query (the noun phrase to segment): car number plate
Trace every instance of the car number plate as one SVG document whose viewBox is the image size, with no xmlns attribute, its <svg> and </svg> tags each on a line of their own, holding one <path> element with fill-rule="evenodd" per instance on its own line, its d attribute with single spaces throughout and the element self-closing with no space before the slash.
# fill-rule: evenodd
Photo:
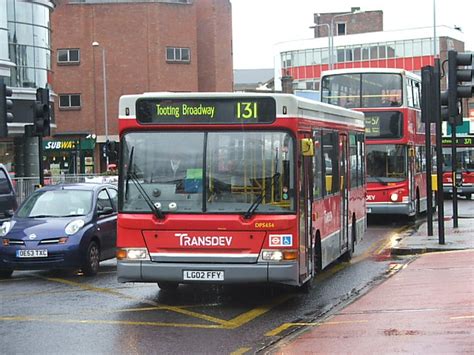
<svg viewBox="0 0 474 355">
<path fill-rule="evenodd" d="M 204 271 L 194 270 L 184 270 L 183 273 L 183 280 L 193 280 L 214 281 L 224 281 L 224 271 L 212 271 L 208 270 Z"/>
<path fill-rule="evenodd" d="M 48 257 L 48 251 L 47 249 L 43 249 L 33 250 L 28 249 L 24 250 L 22 249 L 16 251 L 16 257 L 21 258 L 31 258 L 44 257 Z"/>
</svg>

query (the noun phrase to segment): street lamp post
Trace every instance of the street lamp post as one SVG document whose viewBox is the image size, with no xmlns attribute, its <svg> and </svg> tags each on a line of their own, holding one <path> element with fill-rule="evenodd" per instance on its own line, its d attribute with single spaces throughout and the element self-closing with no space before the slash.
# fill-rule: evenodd
<svg viewBox="0 0 474 355">
<path fill-rule="evenodd" d="M 328 41 L 328 63 L 329 69 L 332 69 L 331 43 L 331 38 L 329 34 L 330 32 L 330 25 L 326 23 L 322 23 L 324 24 L 315 24 L 314 26 L 310 26 L 310 28 L 314 29 L 317 27 L 325 26 L 327 27 Z"/>
<path fill-rule="evenodd" d="M 330 69 L 334 69 L 334 59 L 333 61 L 334 55 L 334 21 L 336 18 L 345 16 L 357 13 L 360 13 L 360 8 L 358 7 L 353 7 L 350 12 L 342 13 L 343 14 L 338 14 L 332 17 L 331 20 L 330 30 L 328 34 L 330 38 L 330 44 L 329 55 L 331 58 L 329 62 L 330 64 Z"/>
<path fill-rule="evenodd" d="M 101 50 L 102 48 L 102 62 L 103 80 L 103 84 L 104 106 L 104 126 L 105 140 L 106 140 L 105 144 L 107 144 L 109 139 L 108 136 L 108 111 L 107 106 L 108 108 L 107 93 L 107 86 L 106 63 L 106 52 L 104 47 L 102 45 Z M 109 163 L 109 157 L 107 151 L 105 151 L 106 163 L 106 169 L 108 169 Z M 92 44 L 93 47 L 99 47 L 99 43 L 95 41 Z"/>
</svg>

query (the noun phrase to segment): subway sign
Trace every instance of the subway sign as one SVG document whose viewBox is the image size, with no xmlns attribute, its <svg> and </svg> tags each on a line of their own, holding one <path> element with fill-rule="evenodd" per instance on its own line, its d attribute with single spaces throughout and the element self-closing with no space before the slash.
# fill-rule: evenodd
<svg viewBox="0 0 474 355">
<path fill-rule="evenodd" d="M 456 146 L 474 146 L 474 137 L 456 137 Z M 448 137 L 444 137 L 446 138 L 442 138 L 442 145 L 451 145 L 452 143 L 452 138 Z"/>
<path fill-rule="evenodd" d="M 146 124 L 253 124 L 268 124 L 274 122 L 276 117 L 276 104 L 274 98 L 270 97 L 242 97 L 240 98 L 219 98 L 203 99 L 175 98 L 171 99 L 163 98 L 148 98 L 138 99 L 136 103 L 136 116 L 139 123 Z"/>
<path fill-rule="evenodd" d="M 43 140 L 43 149 L 46 151 L 63 151 L 86 150 L 93 150 L 95 146 L 95 139 L 84 138 L 80 139 L 76 139 L 54 140 Z"/>
</svg>

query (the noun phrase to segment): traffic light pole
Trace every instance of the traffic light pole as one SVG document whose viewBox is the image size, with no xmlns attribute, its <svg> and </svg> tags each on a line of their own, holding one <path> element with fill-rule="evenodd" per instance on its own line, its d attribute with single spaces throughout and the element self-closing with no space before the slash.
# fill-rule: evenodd
<svg viewBox="0 0 474 355">
<path fill-rule="evenodd" d="M 437 176 L 437 194 L 438 216 L 438 234 L 439 244 L 445 244 L 444 207 L 443 180 L 443 165 L 442 142 L 442 127 L 440 97 L 440 89 L 441 67 L 439 58 L 435 58 L 434 69 L 434 76 L 433 85 L 434 89 L 433 106 L 435 106 L 433 118 L 436 123 L 436 154 Z"/>
<path fill-rule="evenodd" d="M 454 120 L 451 124 L 452 138 L 451 148 L 452 152 L 452 185 L 453 193 L 452 191 L 453 217 L 453 228 L 458 228 L 458 210 L 457 189 L 456 182 L 457 166 L 457 162 L 456 153 L 457 155 L 456 146 L 456 123 Z"/>
<path fill-rule="evenodd" d="M 432 181 L 431 177 L 432 173 L 431 148 L 431 122 L 433 122 L 434 111 L 433 98 L 433 66 L 426 66 L 422 68 L 422 110 L 421 114 L 425 127 L 425 143 L 426 165 L 426 175 L 427 211 L 427 230 L 428 236 L 433 236 L 433 216 Z"/>
<path fill-rule="evenodd" d="M 44 185 L 44 177 L 43 158 L 43 138 L 40 134 L 40 136 L 38 136 L 38 151 L 39 161 L 38 159 L 39 167 L 39 183 L 42 188 Z"/>
</svg>

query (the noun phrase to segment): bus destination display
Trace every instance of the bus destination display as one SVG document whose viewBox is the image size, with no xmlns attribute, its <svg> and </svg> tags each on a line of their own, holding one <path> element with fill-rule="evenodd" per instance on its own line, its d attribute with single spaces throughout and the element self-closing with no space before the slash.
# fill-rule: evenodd
<svg viewBox="0 0 474 355">
<path fill-rule="evenodd" d="M 139 122 L 145 124 L 248 124 L 273 123 L 276 117 L 276 104 L 274 99 L 270 97 L 243 97 L 241 98 L 190 99 L 184 99 L 146 98 L 137 100 L 136 107 L 136 117 Z"/>
<path fill-rule="evenodd" d="M 366 111 L 365 114 L 365 133 L 368 138 L 401 138 L 403 134 L 403 124 L 402 113 L 397 111 Z"/>
<path fill-rule="evenodd" d="M 474 145 L 474 137 L 456 137 L 456 146 L 470 146 Z M 444 137 L 443 139 L 442 137 L 442 144 L 445 145 L 451 145 L 452 143 L 452 138 L 448 137 Z"/>
</svg>

